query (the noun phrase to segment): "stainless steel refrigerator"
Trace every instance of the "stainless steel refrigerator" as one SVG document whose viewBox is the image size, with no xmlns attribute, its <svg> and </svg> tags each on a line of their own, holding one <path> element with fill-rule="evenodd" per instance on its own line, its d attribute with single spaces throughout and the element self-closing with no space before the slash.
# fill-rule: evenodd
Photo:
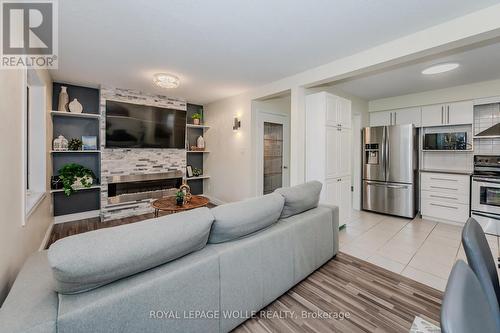
<svg viewBox="0 0 500 333">
<path fill-rule="evenodd" d="M 384 126 L 363 128 L 362 133 L 363 170 L 362 197 L 362 206 L 364 210 L 411 218 L 415 217 L 417 210 L 418 164 L 418 150 L 417 131 L 413 125 L 398 125 L 396 126 Z"/>
</svg>

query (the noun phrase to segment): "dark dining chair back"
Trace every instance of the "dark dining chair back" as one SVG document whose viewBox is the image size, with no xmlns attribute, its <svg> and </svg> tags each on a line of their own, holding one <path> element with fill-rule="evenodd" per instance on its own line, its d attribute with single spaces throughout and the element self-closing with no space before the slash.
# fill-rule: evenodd
<svg viewBox="0 0 500 333">
<path fill-rule="evenodd" d="M 470 333 L 477 332 L 500 333 L 500 327 L 496 320 L 494 311 L 491 308 L 482 287 L 473 271 L 464 261 L 460 260 L 455 263 L 449 278 L 445 291 L 441 311 L 441 331 L 444 333 Z"/>
<path fill-rule="evenodd" d="M 469 218 L 464 227 L 462 233 L 462 242 L 465 252 L 467 258 L 468 264 L 475 274 L 479 281 L 485 293 L 491 308 L 497 312 L 497 321 L 500 326 L 500 286 L 496 266 L 485 235 L 483 230 L 479 223 L 473 218 Z"/>
</svg>

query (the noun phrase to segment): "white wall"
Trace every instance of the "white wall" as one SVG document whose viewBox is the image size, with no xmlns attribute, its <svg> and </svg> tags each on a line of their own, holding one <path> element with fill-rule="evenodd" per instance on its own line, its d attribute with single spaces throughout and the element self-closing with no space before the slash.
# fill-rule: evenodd
<svg viewBox="0 0 500 333">
<path fill-rule="evenodd" d="M 22 226 L 23 213 L 22 200 L 24 193 L 22 182 L 24 170 L 22 159 L 22 154 L 24 147 L 22 135 L 22 117 L 24 97 L 23 72 L 19 70 L 0 70 L 0 99 L 1 107 L 0 142 L 2 142 L 0 172 L 2 176 L 2 185 L 0 189 L 0 210 L 2 214 L 0 221 L 0 303 L 2 303 L 19 270 L 28 256 L 39 249 L 46 233 L 52 222 L 50 193 L 43 200 L 27 220 L 26 225 Z M 52 83 L 47 71 L 38 70 L 38 73 L 47 84 L 47 110 L 51 109 Z M 50 124 L 50 116 L 47 111 L 47 123 Z M 52 129 L 49 124 L 46 132 L 51 133 Z M 47 170 L 51 169 L 50 162 L 47 166 Z M 51 144 L 47 139 L 47 145 Z M 47 153 L 47 162 L 49 158 Z"/>
<path fill-rule="evenodd" d="M 417 93 L 380 99 L 369 101 L 369 112 L 417 106 L 451 102 L 455 101 L 476 99 L 489 97 L 500 96 L 500 80 L 493 80 L 491 81 L 485 81 L 471 84 L 452 87 L 448 88 Z"/>
<path fill-rule="evenodd" d="M 252 196 L 253 192 L 251 140 L 251 105 L 253 100 L 291 90 L 291 159 L 290 163 L 291 185 L 304 181 L 305 137 L 305 87 L 311 87 L 353 76 L 367 73 L 435 54 L 452 50 L 467 45 L 500 36 L 500 4 L 469 14 L 358 53 L 277 81 L 269 83 L 242 94 L 205 105 L 207 123 L 213 126 L 207 133 L 207 146 L 213 151 L 207 159 L 206 169 L 212 177 L 207 183 L 206 193 L 230 202 Z M 232 118 L 237 113 L 241 114 L 242 128 L 237 135 L 232 132 Z"/>
</svg>

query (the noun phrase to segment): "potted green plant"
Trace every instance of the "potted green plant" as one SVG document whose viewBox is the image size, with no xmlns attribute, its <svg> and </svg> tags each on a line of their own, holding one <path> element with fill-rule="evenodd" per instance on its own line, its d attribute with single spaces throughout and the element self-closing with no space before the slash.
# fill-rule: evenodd
<svg viewBox="0 0 500 333">
<path fill-rule="evenodd" d="M 193 124 L 196 125 L 200 125 L 201 119 L 202 117 L 200 113 L 196 113 L 191 116 L 191 117 L 193 121 Z"/>
<path fill-rule="evenodd" d="M 87 188 L 91 187 L 95 178 L 93 171 L 81 165 L 73 163 L 65 164 L 61 169 L 58 170 L 59 175 L 59 179 L 62 181 L 64 193 L 69 196 L 73 193 L 80 188 Z"/>
<path fill-rule="evenodd" d="M 193 173 L 193 176 L 197 177 L 202 175 L 203 172 L 202 169 L 198 168 L 194 168 L 192 169 Z"/>
<path fill-rule="evenodd" d="M 68 145 L 68 149 L 72 151 L 76 151 L 81 150 L 82 146 L 82 140 L 81 140 L 77 138 L 73 138 L 69 141 Z"/>
<path fill-rule="evenodd" d="M 184 196 L 185 196 L 184 192 L 180 191 L 177 191 L 176 194 L 176 203 L 178 206 L 182 206 L 184 202 Z"/>
</svg>

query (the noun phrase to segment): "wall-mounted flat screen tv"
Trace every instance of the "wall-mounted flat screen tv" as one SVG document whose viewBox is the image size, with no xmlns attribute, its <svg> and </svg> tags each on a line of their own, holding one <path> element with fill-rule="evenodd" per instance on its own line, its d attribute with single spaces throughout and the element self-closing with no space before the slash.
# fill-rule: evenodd
<svg viewBox="0 0 500 333">
<path fill-rule="evenodd" d="M 106 105 L 106 148 L 172 148 L 185 149 L 185 144 L 186 116 L 186 111 L 120 102 L 107 100 Z"/>
</svg>

